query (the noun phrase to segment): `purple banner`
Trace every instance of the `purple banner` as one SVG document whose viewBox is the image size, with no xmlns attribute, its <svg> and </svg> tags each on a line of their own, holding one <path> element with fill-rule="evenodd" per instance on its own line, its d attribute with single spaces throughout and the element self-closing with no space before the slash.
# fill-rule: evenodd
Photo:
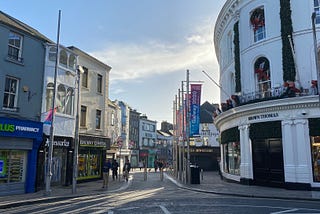
<svg viewBox="0 0 320 214">
<path fill-rule="evenodd" d="M 200 108 L 201 90 L 201 84 L 191 84 L 190 104 L 190 136 L 197 135 L 199 135 L 200 117 Z"/>
</svg>

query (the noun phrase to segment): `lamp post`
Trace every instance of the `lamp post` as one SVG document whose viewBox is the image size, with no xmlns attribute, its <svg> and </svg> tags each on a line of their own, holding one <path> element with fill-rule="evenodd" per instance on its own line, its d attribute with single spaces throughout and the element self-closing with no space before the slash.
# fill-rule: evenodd
<svg viewBox="0 0 320 214">
<path fill-rule="evenodd" d="M 72 189 L 72 193 L 75 194 L 76 192 L 76 187 L 78 171 L 78 159 L 79 141 L 79 118 L 80 100 L 80 74 L 83 73 L 84 73 L 83 68 L 80 66 L 78 66 L 77 69 L 77 106 L 75 122 L 75 131 L 74 148 L 73 167 L 73 172 Z"/>
</svg>

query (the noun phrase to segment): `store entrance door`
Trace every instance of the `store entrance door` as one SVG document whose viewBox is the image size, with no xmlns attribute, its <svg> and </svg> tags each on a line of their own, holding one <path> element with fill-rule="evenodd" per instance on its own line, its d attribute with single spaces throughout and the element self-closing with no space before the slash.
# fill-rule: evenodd
<svg viewBox="0 0 320 214">
<path fill-rule="evenodd" d="M 252 141 L 253 153 L 253 163 L 254 183 L 257 185 L 269 186 L 278 187 L 283 187 L 284 183 L 284 173 L 283 154 L 282 143 L 281 139 L 255 139 Z"/>
</svg>

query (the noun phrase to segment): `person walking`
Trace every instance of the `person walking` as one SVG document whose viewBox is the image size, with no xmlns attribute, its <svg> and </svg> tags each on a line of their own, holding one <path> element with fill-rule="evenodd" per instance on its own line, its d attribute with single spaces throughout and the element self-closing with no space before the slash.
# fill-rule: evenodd
<svg viewBox="0 0 320 214">
<path fill-rule="evenodd" d="M 138 165 L 140 169 L 140 172 L 141 170 L 144 166 L 143 162 L 141 161 L 140 160 Z"/>
<path fill-rule="evenodd" d="M 112 178 L 113 180 L 118 179 L 118 168 L 119 166 L 117 161 L 116 160 L 115 158 L 112 163 Z"/>
<path fill-rule="evenodd" d="M 158 166 L 160 173 L 160 180 L 163 181 L 163 171 L 164 165 L 162 160 L 161 160 L 159 161 L 158 162 Z"/>
<path fill-rule="evenodd" d="M 101 188 L 108 188 L 109 174 L 110 169 L 111 167 L 111 163 L 109 159 L 108 160 L 104 160 L 103 167 L 103 187 Z"/>
<path fill-rule="evenodd" d="M 123 174 L 126 181 L 128 181 L 130 169 L 131 169 L 131 165 L 128 159 L 126 159 L 126 161 L 123 167 Z"/>
</svg>

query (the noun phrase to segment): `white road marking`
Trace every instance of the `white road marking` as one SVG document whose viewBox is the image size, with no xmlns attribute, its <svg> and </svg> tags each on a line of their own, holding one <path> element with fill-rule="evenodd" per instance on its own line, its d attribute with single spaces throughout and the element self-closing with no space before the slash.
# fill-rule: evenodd
<svg viewBox="0 0 320 214">
<path fill-rule="evenodd" d="M 165 209 L 167 208 L 161 205 L 159 205 L 159 206 L 165 214 L 172 214 L 167 210 L 169 209 Z"/>
<path fill-rule="evenodd" d="M 277 212 L 273 212 L 269 214 L 277 214 L 286 213 L 298 211 L 300 209 L 289 209 L 291 210 L 286 210 Z"/>
</svg>

